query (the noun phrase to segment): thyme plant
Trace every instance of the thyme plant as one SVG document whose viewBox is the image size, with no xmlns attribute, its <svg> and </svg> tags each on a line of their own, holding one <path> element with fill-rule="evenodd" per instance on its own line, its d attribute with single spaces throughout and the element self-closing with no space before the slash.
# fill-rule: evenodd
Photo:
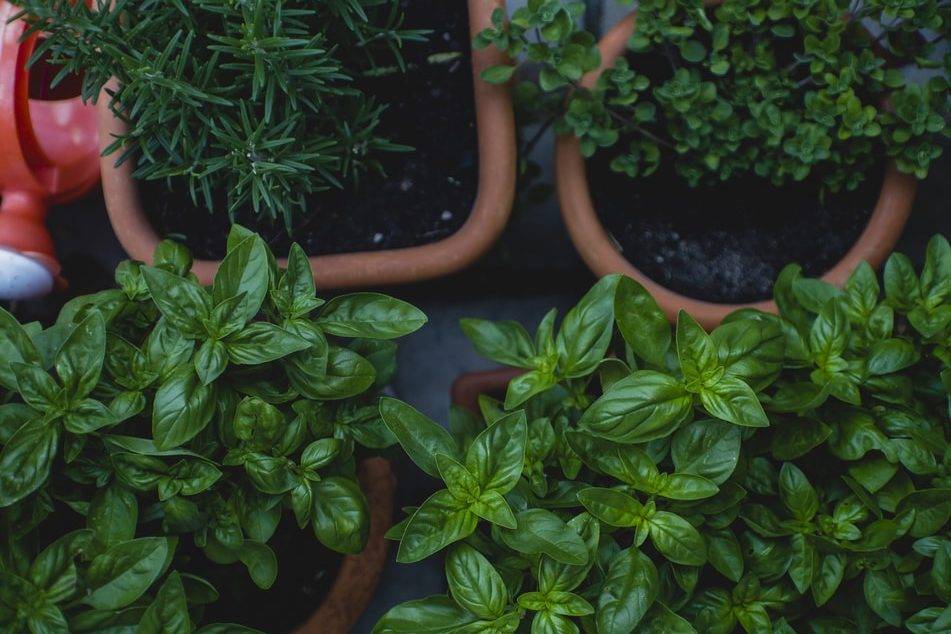
<svg viewBox="0 0 951 634">
<path fill-rule="evenodd" d="M 184 179 L 195 203 L 213 209 L 213 191 L 227 192 L 228 213 L 250 206 L 256 214 L 282 221 L 290 229 L 294 217 L 306 211 L 307 195 L 357 179 L 366 170 L 379 170 L 379 153 L 410 150 L 379 135 L 377 128 L 386 106 L 361 90 L 357 80 L 366 73 L 404 65 L 400 50 L 404 42 L 423 40 L 424 31 L 403 29 L 399 0 L 328 0 L 316 3 L 297 0 L 95 0 L 92 6 L 72 0 L 18 0 L 34 30 L 45 34 L 33 58 L 48 54 L 52 63 L 62 65 L 57 81 L 71 73 L 82 74 L 82 98 L 94 102 L 106 86 L 112 111 L 127 121 L 130 129 L 108 146 L 105 153 L 136 162 L 136 179 Z M 115 76 L 118 85 L 106 85 Z"/>
<path fill-rule="evenodd" d="M 633 177 L 648 176 L 666 161 L 691 185 L 714 183 L 742 174 L 754 174 L 778 185 L 816 175 L 825 190 L 854 190 L 883 156 L 894 160 L 900 170 L 922 179 L 941 152 L 949 112 L 947 71 L 950 57 L 941 48 L 948 29 L 947 6 L 937 0 L 780 0 L 728 0 L 714 7 L 697 0 L 646 0 L 637 3 L 636 29 L 626 52 L 589 91 L 579 87 L 581 77 L 601 64 L 595 36 L 578 25 L 585 3 L 554 0 L 531 0 L 507 19 L 503 10 L 496 11 L 492 26 L 475 37 L 476 47 L 496 46 L 520 63 L 538 65 L 537 80 L 519 85 L 520 102 L 549 115 L 558 133 L 576 135 L 587 158 L 600 148 L 609 148 L 611 170 Z M 492 82 L 508 81 L 517 67 L 504 64 L 487 69 L 482 76 Z M 932 77 L 920 82 L 906 80 L 903 68 L 931 69 Z"/>
</svg>

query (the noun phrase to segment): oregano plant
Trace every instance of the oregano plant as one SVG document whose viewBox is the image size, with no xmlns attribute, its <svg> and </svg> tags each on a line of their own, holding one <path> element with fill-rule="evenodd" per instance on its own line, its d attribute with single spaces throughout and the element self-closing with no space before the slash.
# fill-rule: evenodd
<svg viewBox="0 0 951 634">
<path fill-rule="evenodd" d="M 425 31 L 403 28 L 399 0 L 329 0 L 317 3 L 294 0 L 256 0 L 248 2 L 225 0 L 94 0 L 17 0 L 33 32 L 43 33 L 32 59 L 47 55 L 51 63 L 62 67 L 53 84 L 72 73 L 82 77 L 82 98 L 94 102 L 113 77 L 117 83 L 107 88 L 110 109 L 130 127 L 105 149 L 120 162 L 134 159 L 136 179 L 184 179 L 195 203 L 213 210 L 216 192 L 227 192 L 228 213 L 247 208 L 264 217 L 282 221 L 289 231 L 295 217 L 305 212 L 308 194 L 355 182 L 364 171 L 380 169 L 379 154 L 412 149 L 381 136 L 377 129 L 386 106 L 360 87 L 359 79 L 374 72 L 405 72 L 401 51 L 404 42 L 424 40 Z"/>
<path fill-rule="evenodd" d="M 754 174 L 778 185 L 815 176 L 827 191 L 854 190 L 880 160 L 891 158 L 901 171 L 923 178 L 942 150 L 948 115 L 948 55 L 942 48 L 947 30 L 946 6 L 936 0 L 848 2 L 844 0 L 769 1 L 757 0 L 653 0 L 637 2 L 636 28 L 625 53 L 588 89 L 580 85 L 581 76 L 602 64 L 595 36 L 578 25 L 585 3 L 554 0 L 530 0 L 507 16 L 503 9 L 495 10 L 493 25 L 474 38 L 476 47 L 494 46 L 510 55 L 516 64 L 537 66 L 537 78 L 518 85 L 519 101 L 562 134 L 576 135 L 585 158 L 601 149 L 610 155 L 610 169 L 634 178 L 649 176 L 668 163 L 691 185 L 716 183 L 738 175 Z M 507 63 L 484 70 L 483 78 L 491 82 L 509 81 L 518 66 Z M 919 70 L 911 80 L 904 70 Z"/>
<path fill-rule="evenodd" d="M 518 323 L 463 320 L 463 328 L 481 355 L 524 371 L 499 395 L 481 395 L 478 414 L 455 408 L 448 431 L 398 400 L 382 400 L 381 417 L 418 467 L 445 484 L 389 532 L 399 542 L 398 561 L 411 562 L 444 553 L 448 592 L 396 605 L 377 623 L 374 632 L 502 632 L 626 634 L 632 632 L 868 632 L 901 627 L 916 633 L 946 632 L 951 625 L 951 479 L 951 248 L 944 236 L 933 237 L 920 275 L 901 254 L 888 259 L 882 284 L 868 264 L 859 265 L 842 289 L 801 276 L 799 266 L 787 266 L 774 287 L 779 316 L 744 308 L 709 333 L 683 312 L 672 329 L 655 301 L 636 281 L 615 275 L 602 278 L 558 324 L 553 310 L 542 320 L 533 337 Z"/>
<path fill-rule="evenodd" d="M 267 589 L 275 582 L 280 555 L 267 545 L 285 516 L 328 548 L 341 553 L 360 553 L 369 537 L 369 508 L 357 479 L 358 458 L 395 442 L 378 413 L 377 398 L 395 370 L 395 339 L 421 327 L 427 318 L 410 304 L 376 293 L 343 294 L 327 302 L 318 298 L 310 265 L 300 246 L 294 246 L 283 270 L 261 238 L 236 225 L 228 238 L 228 250 L 211 287 L 202 287 L 190 272 L 192 257 L 178 243 L 161 242 L 151 266 L 127 260 L 116 269 L 116 288 L 70 300 L 51 327 L 21 323 L 0 308 L 0 630 L 8 632 L 122 631 L 188 632 L 200 625 L 202 606 L 218 598 L 217 590 L 194 571 L 189 541 L 213 564 L 241 563 L 256 586 Z M 239 625 L 209 624 L 200 632 L 245 632 Z"/>
</svg>

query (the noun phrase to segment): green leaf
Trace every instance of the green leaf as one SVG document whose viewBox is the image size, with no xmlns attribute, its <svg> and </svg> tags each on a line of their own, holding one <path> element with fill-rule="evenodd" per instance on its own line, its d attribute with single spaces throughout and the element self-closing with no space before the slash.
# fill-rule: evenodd
<svg viewBox="0 0 951 634">
<path fill-rule="evenodd" d="M 234 363 L 240 365 L 261 365 L 310 348 L 312 344 L 306 339 L 296 335 L 276 325 L 265 322 L 254 322 L 239 332 L 228 337 L 225 341 L 229 358 Z"/>
<path fill-rule="evenodd" d="M 679 515 L 664 511 L 658 511 L 649 519 L 649 528 L 652 541 L 657 550 L 669 560 L 682 565 L 695 566 L 703 565 L 706 561 L 706 544 L 697 529 Z"/>
<path fill-rule="evenodd" d="M 741 435 L 738 427 L 721 421 L 711 420 L 698 420 L 682 427 L 674 434 L 671 444 L 671 457 L 678 472 L 701 476 L 719 485 L 726 481 L 735 469 L 740 455 Z"/>
<path fill-rule="evenodd" d="M 10 365 L 11 363 L 40 364 L 40 356 L 28 334 L 12 315 L 0 306 L 0 386 L 13 390 L 17 390 L 17 377 Z"/>
<path fill-rule="evenodd" d="M 168 576 L 157 592 L 155 599 L 144 612 L 136 630 L 137 634 L 187 634 L 192 631 L 185 590 L 178 572 L 173 571 Z"/>
<path fill-rule="evenodd" d="M 68 397 L 76 401 L 84 398 L 92 392 L 99 380 L 106 349 L 106 337 L 105 324 L 100 312 L 93 312 L 75 327 L 66 339 L 56 357 L 55 368 Z"/>
<path fill-rule="evenodd" d="M 769 427 L 769 421 L 754 391 L 743 380 L 730 376 L 724 376 L 712 386 L 705 387 L 700 393 L 700 401 L 707 413 L 719 419 L 746 427 Z"/>
<path fill-rule="evenodd" d="M 427 318 L 421 311 L 406 302 L 378 293 L 357 293 L 336 297 L 328 302 L 321 310 L 316 322 L 326 333 L 346 337 L 361 337 L 373 339 L 390 339 L 406 335 L 416 331 L 426 323 Z"/>
<path fill-rule="evenodd" d="M 57 452 L 59 437 L 58 425 L 42 419 L 35 419 L 26 423 L 16 431 L 0 452 L 0 508 L 9 506 L 21 500 L 41 487 L 50 475 L 50 469 Z"/>
<path fill-rule="evenodd" d="M 502 321 L 494 322 L 486 320 L 469 318 L 460 320 L 461 329 L 480 355 L 504 365 L 532 369 L 536 352 L 535 347 L 529 335 L 520 323 L 512 321 Z"/>
<path fill-rule="evenodd" d="M 470 546 L 461 543 L 452 549 L 446 559 L 446 575 L 450 591 L 454 600 L 461 606 L 480 618 L 490 620 L 501 617 L 508 603 L 508 592 L 501 576 L 483 555 Z"/>
<path fill-rule="evenodd" d="M 332 550 L 343 553 L 354 554 L 361 552 L 366 545 L 370 526 L 368 502 L 354 479 L 334 476 L 312 483 L 314 508 L 313 513 L 313 526 L 315 535 L 321 543 Z"/>
<path fill-rule="evenodd" d="M 592 487 L 584 489 L 578 493 L 578 499 L 591 515 L 610 526 L 623 527 L 635 527 L 644 520 L 644 510 L 642 505 L 634 498 L 620 491 L 613 489 Z"/>
<path fill-rule="evenodd" d="M 142 272 L 153 300 L 165 319 L 176 329 L 191 338 L 202 338 L 205 333 L 204 323 L 209 319 L 211 311 L 211 299 L 207 291 L 190 279 L 180 277 L 162 269 L 154 267 L 144 266 Z"/>
<path fill-rule="evenodd" d="M 704 388 L 717 383 L 722 375 L 724 370 L 719 364 L 717 349 L 713 340 L 694 319 L 682 310 L 678 314 L 676 343 L 677 352 L 687 389 L 692 392 L 701 392 Z"/>
<path fill-rule="evenodd" d="M 806 593 L 812 585 L 819 565 L 818 552 L 807 536 L 801 533 L 796 533 L 790 538 L 791 554 L 789 569 L 789 575 L 799 593 Z"/>
<path fill-rule="evenodd" d="M 518 526 L 513 530 L 501 530 L 499 534 L 503 543 L 514 550 L 529 555 L 545 554 L 557 561 L 572 565 L 585 565 L 588 560 L 587 548 L 580 536 L 563 521 L 551 512 L 543 509 L 529 509 L 516 515 Z"/>
<path fill-rule="evenodd" d="M 724 368 L 726 376 L 733 376 L 742 380 L 748 384 L 756 391 L 762 390 L 776 379 L 782 368 L 785 349 L 785 338 L 778 320 L 772 317 L 760 314 L 725 322 L 709 335 L 716 346 L 719 364 Z"/>
<path fill-rule="evenodd" d="M 87 525 L 93 532 L 98 543 L 107 548 L 134 538 L 138 519 L 138 503 L 136 497 L 119 483 L 113 483 L 108 486 L 100 489 L 96 492 L 91 501 L 87 518 Z"/>
<path fill-rule="evenodd" d="M 144 537 L 114 545 L 93 559 L 88 570 L 86 580 L 92 591 L 83 598 L 83 603 L 98 609 L 114 610 L 130 604 L 143 595 L 153 582 L 161 576 L 170 557 L 170 551 L 174 549 L 174 541 L 160 537 Z"/>
<path fill-rule="evenodd" d="M 785 462 L 780 470 L 779 483 L 780 496 L 784 504 L 799 521 L 810 521 L 818 511 L 819 506 L 818 497 L 815 490 L 801 470 L 792 463 Z"/>
<path fill-rule="evenodd" d="M 863 585 L 865 599 L 869 607 L 880 617 L 889 624 L 898 628 L 902 623 L 901 608 L 904 604 L 904 593 L 899 581 L 890 570 L 868 570 L 865 574 Z"/>
<path fill-rule="evenodd" d="M 834 595 L 843 579 L 847 560 L 845 555 L 838 553 L 831 553 L 823 556 L 820 562 L 812 584 L 812 595 L 816 605 L 820 607 L 828 602 Z"/>
<path fill-rule="evenodd" d="M 390 609 L 376 624 L 373 629 L 373 634 L 417 634 L 449 634 L 457 631 L 476 620 L 476 616 L 460 607 L 450 598 L 444 595 L 434 595 L 426 598 L 407 602 Z"/>
<path fill-rule="evenodd" d="M 512 76 L 516 68 L 515 66 L 501 65 L 496 65 L 487 68 L 481 72 L 481 78 L 485 81 L 492 84 L 499 84 L 506 83 Z"/>
<path fill-rule="evenodd" d="M 192 368 L 182 367 L 159 387 L 155 395 L 152 416 L 152 433 L 156 447 L 160 450 L 165 450 L 180 446 L 194 437 L 208 425 L 214 412 L 216 403 L 214 385 L 202 385 Z"/>
<path fill-rule="evenodd" d="M 919 359 L 918 353 L 910 342 L 903 339 L 891 338 L 875 342 L 870 348 L 867 363 L 868 372 L 873 375 L 884 375 L 900 371 L 917 363 Z"/>
<path fill-rule="evenodd" d="M 276 555 L 268 545 L 250 540 L 245 540 L 237 549 L 237 556 L 247 569 L 250 577 L 257 587 L 266 590 L 270 588 L 276 579 L 278 571 L 278 565 Z"/>
<path fill-rule="evenodd" d="M 744 562 L 742 549 L 733 531 L 728 528 L 721 528 L 704 532 L 707 546 L 707 560 L 720 574 L 734 582 L 738 582 L 744 573 Z"/>
<path fill-rule="evenodd" d="M 527 425 L 524 412 L 518 411 L 505 416 L 481 432 L 473 441 L 466 452 L 465 465 L 476 477 L 483 491 L 496 491 L 504 495 L 513 488 L 521 475 L 525 458 L 525 450 L 527 439 Z"/>
<path fill-rule="evenodd" d="M 624 634 L 635 631 L 658 596 L 660 585 L 658 573 L 652 561 L 646 555 L 632 547 L 620 552 L 612 558 L 598 597 L 597 624 L 599 634 Z"/>
<path fill-rule="evenodd" d="M 477 516 L 473 513 L 447 490 L 440 490 L 425 500 L 414 513 L 407 524 L 402 538 L 396 560 L 402 563 L 412 563 L 423 559 L 447 546 L 468 536 L 475 530 L 478 520 Z"/>
<path fill-rule="evenodd" d="M 522 374 L 512 379 L 508 385 L 504 405 L 505 409 L 513 409 L 522 405 L 531 398 L 557 385 L 557 378 L 549 372 L 534 370 Z"/>
<path fill-rule="evenodd" d="M 652 371 L 637 371 L 627 378 L 616 383 L 586 410 L 579 421 L 579 427 L 599 436 L 621 443 L 631 443 L 644 442 L 670 435 L 682 424 L 688 421 L 693 413 L 692 398 L 680 381 L 666 374 Z"/>
<path fill-rule="evenodd" d="M 565 316 L 555 341 L 559 360 L 559 370 L 562 376 L 569 378 L 585 376 L 593 371 L 604 357 L 613 333 L 614 309 L 615 293 L 620 275 L 608 275 L 595 284 Z"/>
<path fill-rule="evenodd" d="M 433 477 L 440 477 L 434 456 L 441 453 L 458 460 L 463 459 L 455 442 L 445 429 L 412 407 L 396 399 L 385 397 L 380 400 L 380 414 L 385 424 L 396 437 L 405 452 L 421 470 Z"/>
<path fill-rule="evenodd" d="M 217 305 L 233 297 L 244 296 L 233 310 L 233 318 L 242 325 L 252 320 L 259 312 L 267 293 L 269 285 L 269 272 L 266 248 L 260 236 L 250 235 L 229 248 L 215 276 L 212 291 L 213 303 Z"/>
<path fill-rule="evenodd" d="M 638 356 L 658 366 L 663 366 L 665 357 L 671 342 L 671 330 L 669 322 L 652 296 L 637 282 L 626 276 L 619 279 L 615 300 L 615 316 L 619 330 L 625 341 Z"/>
</svg>

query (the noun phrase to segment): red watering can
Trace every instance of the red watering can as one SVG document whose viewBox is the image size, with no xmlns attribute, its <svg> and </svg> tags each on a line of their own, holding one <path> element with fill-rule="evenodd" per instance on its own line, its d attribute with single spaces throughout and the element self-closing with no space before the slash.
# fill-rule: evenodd
<svg viewBox="0 0 951 634">
<path fill-rule="evenodd" d="M 95 107 L 81 103 L 81 98 L 54 99 L 50 93 L 30 96 L 30 74 L 43 72 L 40 63 L 29 70 L 26 65 L 36 45 L 37 35 L 22 39 L 27 26 L 23 20 L 9 20 L 20 11 L 5 0 L 0 0 L 0 299 L 19 299 L 41 296 L 64 284 L 52 241 L 45 225 L 47 205 L 66 202 L 85 194 L 99 179 L 99 149 Z"/>
</svg>

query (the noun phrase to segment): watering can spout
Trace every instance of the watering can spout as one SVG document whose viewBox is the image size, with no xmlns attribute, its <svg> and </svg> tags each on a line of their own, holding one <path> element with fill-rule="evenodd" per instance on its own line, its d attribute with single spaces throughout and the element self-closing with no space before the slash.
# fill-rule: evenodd
<svg viewBox="0 0 951 634">
<path fill-rule="evenodd" d="M 22 19 L 12 20 L 19 10 L 7 0 L 0 0 L 0 149 L 0 234 L 0 299 L 13 300 L 42 296 L 64 285 L 52 240 L 45 226 L 47 204 L 65 202 L 83 194 L 98 182 L 98 144 L 94 108 L 75 97 L 64 99 L 32 99 L 28 91 L 30 69 L 24 65 L 36 45 L 36 33 L 24 38 L 26 26 Z"/>
</svg>

